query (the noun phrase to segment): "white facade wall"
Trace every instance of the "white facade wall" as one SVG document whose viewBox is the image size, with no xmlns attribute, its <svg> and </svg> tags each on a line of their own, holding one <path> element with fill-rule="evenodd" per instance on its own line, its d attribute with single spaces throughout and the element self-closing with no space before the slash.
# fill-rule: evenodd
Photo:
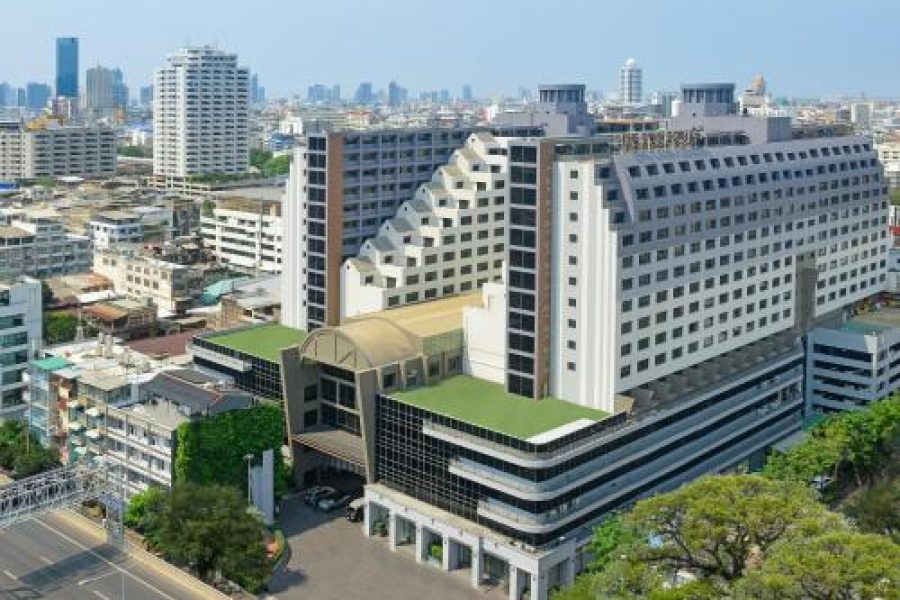
<svg viewBox="0 0 900 600">
<path fill-rule="evenodd" d="M 307 177 L 303 158 L 304 148 L 298 147 L 293 150 L 293 155 L 282 208 L 283 241 L 282 245 L 281 296 L 281 324 L 304 331 L 308 330 L 308 315 L 305 301 L 308 257 L 306 252 L 307 206 L 305 189 Z"/>
<path fill-rule="evenodd" d="M 124 493 L 126 501 L 132 496 L 145 490 L 152 484 L 169 488 L 172 483 L 172 452 L 175 429 L 156 423 L 151 419 L 142 417 L 133 405 L 125 409 L 107 407 L 106 424 L 106 446 L 104 454 L 113 471 L 121 474 Z"/>
<path fill-rule="evenodd" d="M 29 362 L 42 343 L 42 299 L 41 284 L 39 280 L 26 277 L 0 283 L 0 420 L 24 417 L 26 407 L 23 396 L 26 391 L 27 383 L 26 373 Z"/>
<path fill-rule="evenodd" d="M 819 271 L 809 311 L 819 317 L 884 289 L 887 284 L 887 203 L 880 170 L 868 140 L 856 137 L 808 140 L 759 145 L 616 155 L 610 163 L 559 161 L 554 176 L 554 236 L 551 377 L 551 392 L 568 400 L 609 411 L 616 395 L 794 326 L 801 257 Z M 610 177 L 602 181 L 592 169 L 608 167 Z M 664 196 L 656 199 L 655 189 L 663 190 Z"/>
<path fill-rule="evenodd" d="M 32 179 L 43 177 L 75 176 L 87 178 L 110 177 L 116 174 L 116 133 L 108 127 L 52 126 L 47 128 L 28 131 L 21 127 L 0 130 L 0 179 Z"/>
<path fill-rule="evenodd" d="M 828 411 L 856 409 L 890 395 L 900 388 L 900 328 L 893 329 L 874 327 L 869 331 L 822 327 L 814 329 L 809 335 L 807 342 L 806 398 L 808 405 L 816 409 Z"/>
<path fill-rule="evenodd" d="M 455 151 L 447 165 L 438 169 L 430 183 L 419 186 L 413 199 L 402 204 L 395 217 L 383 223 L 377 236 L 364 242 L 357 257 L 344 262 L 341 272 L 341 317 L 345 318 L 385 309 L 470 291 L 501 277 L 505 243 L 505 191 L 507 183 L 506 140 L 483 133 L 471 134 L 463 147 Z"/>
<path fill-rule="evenodd" d="M 499 283 L 486 283 L 482 288 L 483 307 L 470 307 L 463 310 L 464 353 L 463 360 L 463 372 L 478 378 L 502 384 L 505 382 L 506 328 L 506 315 L 507 305 L 505 284 Z"/>
<path fill-rule="evenodd" d="M 184 49 L 168 57 L 166 66 L 156 72 L 154 87 L 154 175 L 181 178 L 204 173 L 242 173 L 247 170 L 249 158 L 249 70 L 237 65 L 237 56 L 206 47 L 196 48 Z"/>
<path fill-rule="evenodd" d="M 90 235 L 95 248 L 107 248 L 122 244 L 142 243 L 143 239 L 143 227 L 139 217 L 129 221 L 112 221 L 101 219 L 94 219 L 89 222 Z"/>
<path fill-rule="evenodd" d="M 219 262 L 247 271 L 258 271 L 266 273 L 280 273 L 282 266 L 282 248 L 283 240 L 282 217 L 274 215 L 248 211 L 214 208 L 212 215 L 201 215 L 201 233 L 205 247 L 211 250 Z"/>
</svg>

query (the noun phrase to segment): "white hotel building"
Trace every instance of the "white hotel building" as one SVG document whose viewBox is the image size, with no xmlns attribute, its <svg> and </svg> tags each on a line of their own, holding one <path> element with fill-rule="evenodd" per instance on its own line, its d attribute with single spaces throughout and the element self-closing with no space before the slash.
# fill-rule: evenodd
<svg viewBox="0 0 900 600">
<path fill-rule="evenodd" d="M 488 132 L 471 133 L 464 145 L 453 153 L 447 165 L 438 168 L 430 182 L 419 186 L 412 199 L 403 203 L 394 218 L 384 222 L 376 236 L 363 242 L 358 256 L 345 261 L 341 274 L 341 319 L 471 291 L 502 277 L 503 267 L 506 211 L 505 200 L 507 177 L 506 138 L 497 138 Z"/>
<path fill-rule="evenodd" d="M 651 494 L 668 490 L 705 473 L 759 466 L 768 448 L 800 429 L 805 408 L 803 389 L 805 353 L 800 337 L 885 289 L 887 268 L 887 189 L 871 140 L 832 129 L 793 129 L 786 117 L 757 118 L 737 115 L 732 84 L 683 86 L 681 114 L 663 131 L 607 136 L 510 140 L 506 230 L 505 348 L 495 367 L 504 371 L 506 392 L 535 400 L 520 409 L 563 400 L 598 412 L 530 437 L 519 437 L 469 411 L 457 411 L 406 365 L 376 397 L 374 413 L 361 418 L 376 438 L 373 474 L 367 487 L 367 532 L 374 535 L 384 525 L 390 547 L 413 542 L 417 559 L 426 560 L 433 546 L 443 546 L 444 570 L 470 569 L 474 586 L 488 576 L 504 582 L 510 598 L 546 598 L 550 587 L 569 583 L 583 564 L 592 529 L 607 513 Z M 472 402 L 510 402 L 487 393 L 472 395 Z M 465 344 L 478 342 L 478 333 L 465 329 Z"/>
<path fill-rule="evenodd" d="M 249 135 L 248 122 L 249 100 L 249 70 L 237 65 L 237 56 L 207 46 L 185 48 L 168 57 L 166 66 L 156 72 L 154 84 L 154 175 L 166 181 L 171 180 L 177 181 L 195 175 L 207 173 L 242 173 L 247 170 L 249 158 Z"/>
</svg>

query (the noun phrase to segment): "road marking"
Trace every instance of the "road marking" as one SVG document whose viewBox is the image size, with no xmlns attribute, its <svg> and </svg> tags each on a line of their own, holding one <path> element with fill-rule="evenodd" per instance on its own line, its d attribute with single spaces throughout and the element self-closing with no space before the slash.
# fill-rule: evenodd
<svg viewBox="0 0 900 600">
<path fill-rule="evenodd" d="M 107 596 L 103 593 L 97 590 L 93 590 L 94 594 L 95 594 L 102 600 L 109 600 L 109 597 Z"/>
<path fill-rule="evenodd" d="M 11 579 L 16 580 L 19 578 L 8 570 L 4 570 L 3 573 L 8 577 Z"/>
<path fill-rule="evenodd" d="M 176 599 L 157 588 L 147 581 L 137 576 L 113 562 L 107 559 L 89 547 L 45 523 L 42 519 L 36 518 L 34 522 L 102 561 L 121 573 L 130 577 L 164 598 L 168 600 L 176 600 Z"/>
<path fill-rule="evenodd" d="M 111 575 L 117 574 L 117 571 L 113 570 L 105 572 L 100 575 L 94 577 L 83 579 L 77 582 L 80 587 L 81 586 L 107 577 Z"/>
<path fill-rule="evenodd" d="M 51 565 L 55 562 L 45 556 L 39 554 L 38 558 L 46 564 Z"/>
</svg>

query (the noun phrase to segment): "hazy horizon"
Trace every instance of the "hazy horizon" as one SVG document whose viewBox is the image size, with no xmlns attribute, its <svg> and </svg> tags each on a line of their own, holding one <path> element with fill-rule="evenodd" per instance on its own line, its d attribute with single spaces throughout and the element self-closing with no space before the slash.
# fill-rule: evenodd
<svg viewBox="0 0 900 600">
<path fill-rule="evenodd" d="M 48 0 L 40 4 L 13 3 L 5 7 L 4 53 L 0 54 L 0 80 L 22 87 L 30 80 L 53 84 L 56 36 L 80 37 L 80 73 L 97 64 L 122 68 L 133 97 L 152 80 L 152 73 L 180 46 L 210 44 L 239 55 L 241 64 L 256 72 L 269 97 L 305 96 L 306 88 L 314 83 L 339 84 L 344 98 L 351 96 L 360 81 L 371 81 L 375 89 L 385 89 L 392 78 L 412 92 L 449 88 L 455 96 L 467 82 L 479 97 L 514 93 L 521 85 L 533 89 L 541 82 L 577 82 L 605 92 L 616 90 L 618 69 L 627 58 L 634 57 L 643 69 L 645 95 L 658 90 L 675 90 L 682 81 L 732 81 L 742 90 L 755 74 L 764 74 L 773 95 L 800 97 L 867 96 L 873 98 L 900 97 L 900 78 L 889 76 L 900 53 L 900 38 L 890 31 L 900 16 L 900 4 L 889 0 L 859 0 L 852 4 L 810 0 L 759 0 L 754 3 L 725 3 L 705 0 L 652 0 L 639 5 L 578 0 L 550 3 L 533 0 L 459 0 L 449 3 L 426 0 L 393 0 L 383 3 L 337 0 L 326 3 L 285 0 L 254 4 L 224 0 L 158 1 L 151 4 L 87 0 L 76 2 Z"/>
</svg>

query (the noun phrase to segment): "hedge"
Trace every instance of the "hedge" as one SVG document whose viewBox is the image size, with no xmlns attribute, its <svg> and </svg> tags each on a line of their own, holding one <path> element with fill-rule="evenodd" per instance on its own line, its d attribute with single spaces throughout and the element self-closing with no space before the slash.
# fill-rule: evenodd
<svg viewBox="0 0 900 600">
<path fill-rule="evenodd" d="M 283 495 L 286 485 L 286 469 L 281 452 L 284 438 L 284 418 L 280 405 L 266 403 L 249 409 L 230 411 L 201 420 L 184 423 L 178 428 L 176 440 L 175 483 L 189 482 L 204 485 L 217 484 L 233 486 L 245 493 L 247 485 L 247 464 L 244 458 L 245 454 L 254 454 L 258 458 L 264 450 L 273 449 L 275 462 L 275 485 L 276 497 Z"/>
</svg>

